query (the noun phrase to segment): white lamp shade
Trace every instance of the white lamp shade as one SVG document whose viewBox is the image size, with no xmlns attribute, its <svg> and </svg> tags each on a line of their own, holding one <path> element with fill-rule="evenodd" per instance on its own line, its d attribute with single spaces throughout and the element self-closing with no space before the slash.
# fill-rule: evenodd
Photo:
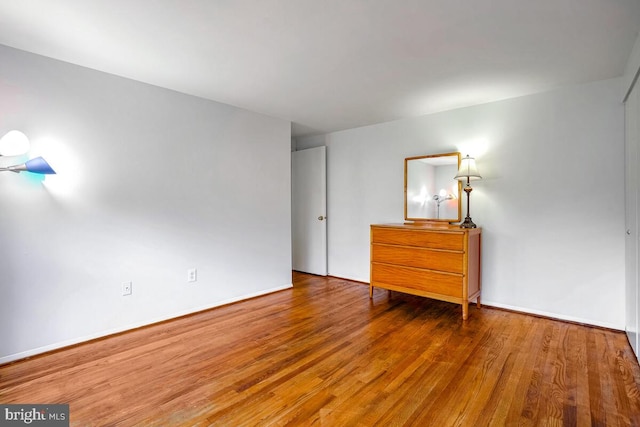
<svg viewBox="0 0 640 427">
<path fill-rule="evenodd" d="M 476 166 L 475 159 L 468 155 L 462 159 L 459 169 L 454 179 L 461 180 L 478 180 L 482 178 L 478 171 Z"/>
<path fill-rule="evenodd" d="M 0 155 L 5 156 L 13 156 L 20 155 L 26 153 L 29 149 L 29 141 L 26 135 L 21 132 L 16 130 L 12 130 L 5 135 L 0 139 Z"/>
</svg>

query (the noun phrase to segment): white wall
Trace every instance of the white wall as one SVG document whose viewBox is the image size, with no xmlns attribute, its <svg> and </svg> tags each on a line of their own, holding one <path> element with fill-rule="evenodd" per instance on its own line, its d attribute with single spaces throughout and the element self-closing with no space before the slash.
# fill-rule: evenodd
<svg viewBox="0 0 640 427">
<path fill-rule="evenodd" d="M 362 281 L 369 281 L 369 224 L 403 221 L 403 158 L 413 156 L 457 151 L 474 156 L 484 180 L 474 182 L 471 197 L 471 217 L 483 230 L 483 303 L 619 329 L 624 329 L 624 112 L 619 98 L 621 79 L 613 79 L 489 104 L 328 134 L 326 138 L 328 161 L 329 274 Z M 298 146 L 310 145 L 304 140 L 298 140 Z M 462 216 L 467 215 L 464 202 Z"/>
<path fill-rule="evenodd" d="M 31 157 L 43 154 L 59 174 L 43 181 L 29 174 L 0 173 L 0 293 L 0 363 L 67 344 L 259 294 L 291 286 L 290 183 L 290 122 L 273 118 L 0 46 L 0 135 L 15 127 L 26 133 L 32 141 Z M 133 296 L 121 297 L 121 282 L 133 281 Z M 187 284 L 187 268 L 198 268 L 198 282 Z M 0 165 L 7 165 L 16 159 L 2 158 Z"/>
</svg>

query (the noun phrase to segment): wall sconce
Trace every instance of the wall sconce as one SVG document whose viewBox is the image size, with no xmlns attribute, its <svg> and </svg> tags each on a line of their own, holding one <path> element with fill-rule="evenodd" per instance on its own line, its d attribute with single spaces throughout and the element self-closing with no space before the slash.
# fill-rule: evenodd
<svg viewBox="0 0 640 427">
<path fill-rule="evenodd" d="M 16 130 L 12 130 L 0 139 L 0 156 L 16 156 L 26 153 L 29 149 L 29 141 L 25 134 Z M 0 167 L 0 171 L 9 171 L 17 173 L 24 171 L 40 174 L 54 174 L 56 173 L 50 165 L 41 157 L 37 157 L 22 164 L 5 167 Z"/>
<path fill-rule="evenodd" d="M 466 184 L 463 190 L 464 190 L 467 196 L 467 215 L 464 221 L 460 225 L 461 228 L 477 228 L 476 224 L 474 224 L 470 216 L 469 209 L 469 197 L 472 190 L 470 184 L 470 180 L 480 180 L 482 178 L 477 169 L 474 158 L 472 158 L 468 155 L 461 160 L 459 169 L 454 179 L 461 181 L 466 180 Z"/>
</svg>

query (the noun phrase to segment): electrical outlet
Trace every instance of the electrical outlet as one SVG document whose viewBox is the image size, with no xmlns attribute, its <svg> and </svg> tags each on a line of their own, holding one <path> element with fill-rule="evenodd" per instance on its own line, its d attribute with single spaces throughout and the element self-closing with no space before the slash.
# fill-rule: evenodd
<svg viewBox="0 0 640 427">
<path fill-rule="evenodd" d="M 187 270 L 187 281 L 190 282 L 196 282 L 197 280 L 197 270 L 196 268 L 192 268 Z"/>
<path fill-rule="evenodd" d="M 132 282 L 125 282 L 123 283 L 122 284 L 122 294 L 123 296 L 127 296 L 132 294 Z"/>
</svg>

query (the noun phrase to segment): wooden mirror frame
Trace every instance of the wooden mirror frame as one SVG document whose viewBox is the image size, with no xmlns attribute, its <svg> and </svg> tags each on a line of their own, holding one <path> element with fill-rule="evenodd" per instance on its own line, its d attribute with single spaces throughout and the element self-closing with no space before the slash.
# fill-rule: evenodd
<svg viewBox="0 0 640 427">
<path fill-rule="evenodd" d="M 448 153 L 420 156 L 405 158 L 404 163 L 404 213 L 405 221 L 410 221 L 416 223 L 423 222 L 452 223 L 461 221 L 461 204 L 462 182 L 454 179 L 461 162 L 461 156 L 460 152 L 452 152 Z M 409 213 L 409 201 L 410 193 L 408 180 L 409 176 L 408 170 L 410 161 L 418 161 L 435 166 L 446 166 L 450 165 L 456 169 L 451 172 L 451 188 L 457 188 L 457 194 L 455 194 L 455 200 L 457 200 L 457 216 L 452 216 L 445 218 L 422 216 L 415 215 L 414 212 Z M 423 204 L 433 200 L 437 194 L 432 195 L 425 193 Z M 444 163 L 447 157 L 451 158 L 451 163 Z M 452 199 L 449 199 L 443 203 L 452 203 Z M 438 203 L 438 214 L 440 208 Z"/>
</svg>

